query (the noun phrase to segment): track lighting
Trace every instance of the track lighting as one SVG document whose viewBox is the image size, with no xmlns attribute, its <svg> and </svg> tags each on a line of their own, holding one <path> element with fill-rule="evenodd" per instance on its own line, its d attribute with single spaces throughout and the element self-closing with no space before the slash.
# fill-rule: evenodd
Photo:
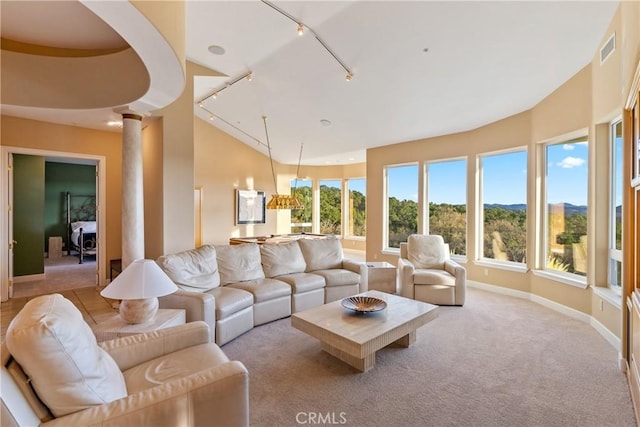
<svg viewBox="0 0 640 427">
<path fill-rule="evenodd" d="M 305 27 L 313 34 L 316 39 L 327 51 L 340 65 L 347 73 L 346 80 L 350 82 L 353 77 L 353 74 L 349 68 L 345 65 L 329 47 L 318 35 L 314 30 L 305 24 L 274 4 L 269 1 L 265 0 L 260 0 L 265 4 L 269 6 L 276 11 L 289 19 L 297 24 L 297 31 L 299 35 L 303 35 L 304 27 Z"/>
<path fill-rule="evenodd" d="M 232 86 L 240 81 L 244 79 L 251 81 L 252 79 L 252 73 L 253 72 L 249 71 L 244 74 L 237 77 L 230 81 L 224 83 L 224 85 L 215 90 L 208 95 L 204 97 L 197 102 L 200 107 L 204 109 L 203 105 L 206 100 L 210 98 L 216 99 L 218 94 L 222 91 Z"/>
</svg>

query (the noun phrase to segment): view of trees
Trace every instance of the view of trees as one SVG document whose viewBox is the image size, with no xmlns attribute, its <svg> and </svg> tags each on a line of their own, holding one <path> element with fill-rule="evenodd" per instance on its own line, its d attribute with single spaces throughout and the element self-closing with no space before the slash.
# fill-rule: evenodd
<svg viewBox="0 0 640 427">
<path fill-rule="evenodd" d="M 484 257 L 504 261 L 510 261 L 524 263 L 526 252 L 526 210 L 524 207 L 520 209 L 507 209 L 498 206 L 492 207 L 485 206 L 484 213 Z"/>
<path fill-rule="evenodd" d="M 394 248 L 399 248 L 401 242 L 406 242 L 409 235 L 417 232 L 418 206 L 417 202 L 410 200 L 399 200 L 395 197 L 389 197 L 388 204 L 388 246 Z"/>
<path fill-rule="evenodd" d="M 320 233 L 341 235 L 341 192 L 340 188 L 322 185 L 320 187 Z M 293 195 L 297 197 L 304 206 L 304 209 L 296 210 L 291 210 L 292 233 L 305 232 L 312 232 L 312 190 L 311 186 L 301 186 L 296 188 L 291 189 Z M 350 190 L 350 198 L 351 210 L 350 214 L 352 230 L 350 230 L 351 235 L 358 236 L 366 236 L 366 196 L 358 191 Z"/>
<path fill-rule="evenodd" d="M 484 205 L 484 258 L 522 263 L 526 262 L 526 205 Z M 583 207 L 571 207 L 566 208 L 563 217 L 551 219 L 553 223 L 560 221 L 562 232 L 554 232 L 549 237 L 554 248 L 550 256 L 548 265 L 559 270 L 580 273 L 574 269 L 573 244 L 580 244 L 580 237 L 587 234 L 587 217 Z M 466 243 L 467 221 L 466 206 L 460 205 L 429 203 L 429 233 L 442 235 L 452 254 L 466 255 Z M 418 202 L 411 200 L 401 200 L 390 196 L 388 204 L 388 246 L 398 248 L 401 242 L 406 242 L 409 235 L 417 232 Z M 341 192 L 339 188 L 320 185 L 320 233 L 341 234 Z M 362 192 L 350 190 L 350 216 L 353 228 L 351 235 L 366 236 L 366 197 Z M 292 223 L 311 223 L 312 189 L 308 185 L 291 190 L 304 205 L 305 209 L 292 211 Z M 311 227 L 297 230 L 292 228 L 292 232 L 306 231 L 311 233 Z M 557 226 L 550 230 L 560 230 Z"/>
<path fill-rule="evenodd" d="M 312 233 L 312 189 L 310 185 L 291 187 L 291 194 L 297 197 L 299 201 L 303 204 L 304 209 L 291 210 L 291 221 L 292 225 L 291 230 L 292 233 L 299 233 L 303 232 Z"/>
<path fill-rule="evenodd" d="M 337 187 L 324 185 L 320 184 L 320 234 L 328 234 L 341 235 L 341 189 Z"/>
<path fill-rule="evenodd" d="M 429 203 L 429 226 L 430 234 L 442 235 L 445 242 L 449 244 L 450 253 L 458 255 L 466 255 L 466 224 L 467 222 L 465 205 L 454 205 L 443 203 L 441 204 Z"/>
</svg>

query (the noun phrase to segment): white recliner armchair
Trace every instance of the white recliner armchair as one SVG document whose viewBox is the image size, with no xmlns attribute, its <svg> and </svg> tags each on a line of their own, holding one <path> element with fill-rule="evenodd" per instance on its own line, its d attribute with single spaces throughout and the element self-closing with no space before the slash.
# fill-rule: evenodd
<svg viewBox="0 0 640 427">
<path fill-rule="evenodd" d="M 448 245 L 444 243 L 442 236 L 436 235 L 424 235 L 414 234 L 407 237 L 407 243 L 400 243 L 400 257 L 398 261 L 400 288 L 400 295 L 409 298 L 437 305 L 454 305 L 461 306 L 465 303 L 466 283 L 466 269 L 450 259 Z"/>
<path fill-rule="evenodd" d="M 229 360 L 219 347 L 210 341 L 209 326 L 202 320 L 149 333 L 120 338 L 98 344 L 93 333 L 80 312 L 70 301 L 57 293 L 36 298 L 28 302 L 9 325 L 2 347 L 1 396 L 1 423 L 3 427 L 34 426 L 249 426 L 248 372 L 241 362 Z"/>
</svg>

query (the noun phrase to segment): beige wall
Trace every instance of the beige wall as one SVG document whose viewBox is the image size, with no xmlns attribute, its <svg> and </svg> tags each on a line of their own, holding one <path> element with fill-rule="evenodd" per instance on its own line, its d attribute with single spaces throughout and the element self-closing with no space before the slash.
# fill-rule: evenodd
<svg viewBox="0 0 640 427">
<path fill-rule="evenodd" d="M 70 126 L 59 125 L 1 115 L 1 140 L 3 146 L 8 146 L 66 153 L 74 153 L 104 156 L 106 160 L 106 198 L 102 200 L 106 203 L 106 260 L 121 258 L 121 180 L 122 176 L 121 167 L 121 152 L 122 138 L 120 132 L 108 132 Z M 103 281 L 108 275 L 108 270 L 103 273 Z"/>
<path fill-rule="evenodd" d="M 227 244 L 230 237 L 243 237 L 278 233 L 277 212 L 270 210 L 266 211 L 266 224 L 242 225 L 235 225 L 235 190 L 242 189 L 264 191 L 268 202 L 275 189 L 268 157 L 200 119 L 195 118 L 194 149 L 195 185 L 202 187 L 202 244 Z M 278 169 L 280 165 L 273 164 Z"/>
</svg>

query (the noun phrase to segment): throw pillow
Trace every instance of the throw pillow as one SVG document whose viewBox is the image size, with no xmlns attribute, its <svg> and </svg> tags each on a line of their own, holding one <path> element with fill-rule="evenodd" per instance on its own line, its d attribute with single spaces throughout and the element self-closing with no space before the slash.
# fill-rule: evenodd
<svg viewBox="0 0 640 427">
<path fill-rule="evenodd" d="M 301 250 L 297 240 L 289 243 L 284 243 L 266 244 L 260 245 L 262 264 L 265 276 L 269 278 L 288 274 L 305 272 L 306 264 Z"/>
<path fill-rule="evenodd" d="M 189 291 L 204 292 L 220 286 L 220 278 L 216 256 L 216 251 L 214 245 L 205 245 L 196 249 L 188 250 L 174 254 L 162 256 L 158 258 L 157 263 L 179 288 Z"/>
<path fill-rule="evenodd" d="M 52 294 L 38 297 L 29 301 L 11 322 L 6 332 L 6 343 L 9 351 L 31 381 L 33 387 L 40 398 L 47 406 L 54 416 L 58 417 L 94 406 L 110 402 L 128 396 L 124 377 L 116 363 L 108 353 L 97 345 L 96 338 L 77 308 L 60 294 Z"/>
<path fill-rule="evenodd" d="M 443 269 L 446 258 L 445 245 L 442 236 L 438 235 L 425 235 L 413 234 L 408 237 L 407 246 L 407 253 L 409 261 L 417 268 L 426 269 Z"/>
</svg>

